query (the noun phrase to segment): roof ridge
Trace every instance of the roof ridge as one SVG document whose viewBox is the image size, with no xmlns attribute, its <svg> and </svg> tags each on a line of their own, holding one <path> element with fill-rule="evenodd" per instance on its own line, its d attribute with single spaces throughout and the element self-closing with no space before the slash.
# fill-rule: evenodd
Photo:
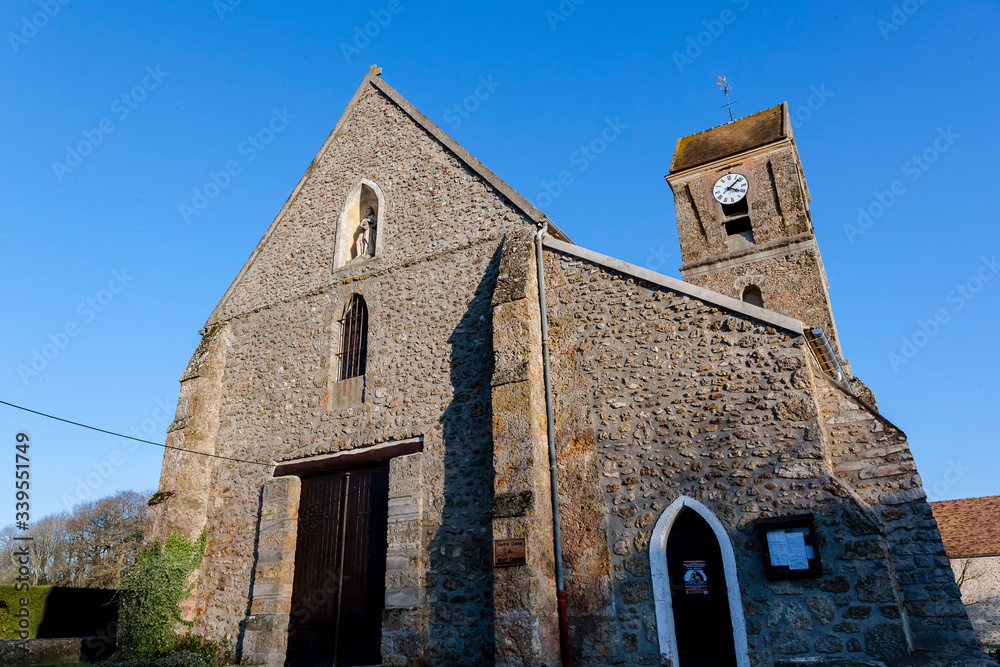
<svg viewBox="0 0 1000 667">
<path fill-rule="evenodd" d="M 691 134 L 679 137 L 678 140 L 696 136 L 717 130 L 719 128 L 734 124 L 757 115 L 767 112 L 787 104 L 787 102 L 782 102 L 781 104 L 775 105 L 732 120 Z"/>
<path fill-rule="evenodd" d="M 439 141 L 482 178 L 499 191 L 524 213 L 535 222 L 540 224 L 544 220 L 548 220 L 548 216 L 536 207 L 432 121 L 383 79 L 379 75 L 371 77 L 371 84 L 387 96 L 419 125 Z M 549 219 L 549 229 L 566 241 L 572 243 L 568 236 Z"/>
<path fill-rule="evenodd" d="M 742 301 L 699 286 L 634 265 L 624 261 L 583 248 L 575 244 L 567 243 L 547 237 L 542 241 L 545 247 L 581 258 L 627 275 L 650 282 L 724 308 L 765 322 L 800 335 L 803 333 L 804 325 L 801 321 Z"/>
<path fill-rule="evenodd" d="M 970 501 L 979 500 L 996 499 L 1000 502 L 1000 494 L 995 495 L 983 496 L 977 496 L 965 498 L 961 498 L 946 500 L 935 501 L 931 501 L 931 504 L 935 504 L 952 503 Z"/>
<path fill-rule="evenodd" d="M 319 158 L 327 151 L 345 121 L 349 117 L 361 98 L 367 86 L 371 86 L 386 96 L 421 127 L 465 163 L 478 175 L 537 224 L 549 218 L 442 130 L 381 78 L 382 69 L 372 65 L 335 125 L 257 244 L 207 319 L 206 327 L 220 320 L 225 306 L 249 269 L 272 237 L 280 222 L 284 219 L 290 207 L 312 174 Z M 549 221 L 549 229 L 568 242 L 573 243 L 555 224 Z"/>
</svg>

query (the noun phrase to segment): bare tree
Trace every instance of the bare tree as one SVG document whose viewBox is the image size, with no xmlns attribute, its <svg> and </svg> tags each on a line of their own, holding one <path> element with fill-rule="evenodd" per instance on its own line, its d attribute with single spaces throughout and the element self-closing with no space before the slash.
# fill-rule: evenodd
<svg viewBox="0 0 1000 667">
<path fill-rule="evenodd" d="M 27 534 L 32 538 L 29 551 L 29 584 L 98 588 L 117 588 L 124 571 L 133 563 L 139 551 L 146 514 L 148 493 L 122 491 L 112 496 L 77 505 L 70 512 L 48 516 L 34 523 Z M 14 539 L 26 535 L 10 525 L 0 530 L 0 584 L 15 584 L 20 565 L 16 553 L 24 542 Z"/>
<path fill-rule="evenodd" d="M 31 585 L 65 585 L 63 579 L 66 562 L 66 527 L 69 514 L 63 513 L 46 517 L 35 523 L 30 532 L 32 538 L 29 551 L 29 566 L 31 570 Z"/>
<path fill-rule="evenodd" d="M 982 600 L 971 600 L 971 594 L 963 587 L 966 583 L 974 581 L 978 579 L 980 575 L 971 573 L 969 571 L 971 560 L 970 558 L 961 559 L 960 566 L 960 570 L 956 580 L 957 585 L 962 593 L 963 602 L 967 608 L 977 604 Z"/>
<path fill-rule="evenodd" d="M 124 569 L 133 563 L 140 545 L 147 507 L 146 502 L 147 495 L 132 491 L 124 491 L 112 496 L 77 506 L 69 522 L 68 531 L 72 536 L 72 546 L 74 553 L 75 574 L 82 577 L 85 587 L 117 588 Z"/>
<path fill-rule="evenodd" d="M 18 544 L 14 539 L 18 532 L 12 524 L 0 529 L 0 583 L 7 584 L 13 584 L 16 579 L 19 564 L 14 556 Z"/>
</svg>

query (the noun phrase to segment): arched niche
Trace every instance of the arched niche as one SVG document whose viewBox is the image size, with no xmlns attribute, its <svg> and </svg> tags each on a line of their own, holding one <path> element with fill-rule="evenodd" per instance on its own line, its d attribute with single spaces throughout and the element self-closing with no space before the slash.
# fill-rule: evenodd
<svg viewBox="0 0 1000 667">
<path fill-rule="evenodd" d="M 649 553 L 658 636 L 661 656 L 675 665 L 680 665 L 675 626 L 674 611 L 668 568 L 667 548 L 670 532 L 683 509 L 689 509 L 701 516 L 710 527 L 718 543 L 721 553 L 728 597 L 736 660 L 738 667 L 750 667 L 745 621 L 737 573 L 735 555 L 731 541 L 723 525 L 709 509 L 693 498 L 683 496 L 674 501 L 661 515 L 653 528 Z"/>
<path fill-rule="evenodd" d="M 763 296 L 760 287 L 752 284 L 744 288 L 741 296 L 741 300 L 746 303 L 763 308 L 764 304 Z"/>
<path fill-rule="evenodd" d="M 386 207 L 384 195 L 377 184 L 367 179 L 362 179 L 347 197 L 344 207 L 339 216 L 336 232 L 333 270 L 338 269 L 352 262 L 363 261 L 368 258 L 380 255 L 384 243 Z M 376 222 L 373 234 L 365 221 L 370 218 L 369 207 L 371 208 Z M 368 243 L 359 242 L 363 237 Z"/>
</svg>

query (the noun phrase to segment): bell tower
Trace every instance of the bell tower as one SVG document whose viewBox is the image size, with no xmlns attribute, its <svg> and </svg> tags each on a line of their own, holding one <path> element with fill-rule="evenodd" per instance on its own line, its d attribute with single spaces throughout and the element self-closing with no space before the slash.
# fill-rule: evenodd
<svg viewBox="0 0 1000 667">
<path fill-rule="evenodd" d="M 810 198 L 791 128 L 787 103 L 678 140 L 666 180 L 674 194 L 683 265 L 680 270 L 683 280 L 800 320 L 809 327 L 824 329 L 838 357 L 843 359 L 828 294 L 829 286 L 813 230 L 808 204 Z"/>
</svg>

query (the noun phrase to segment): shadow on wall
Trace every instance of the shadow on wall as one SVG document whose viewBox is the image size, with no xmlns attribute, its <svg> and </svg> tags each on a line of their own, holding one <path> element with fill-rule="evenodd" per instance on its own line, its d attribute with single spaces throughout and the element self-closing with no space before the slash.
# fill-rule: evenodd
<svg viewBox="0 0 1000 667">
<path fill-rule="evenodd" d="M 247 596 L 243 615 L 239 622 L 234 650 L 236 664 L 241 664 L 242 660 L 247 622 L 251 615 L 259 556 L 261 522 L 263 506 L 264 488 L 267 478 L 259 485 L 257 493 L 257 511 L 254 521 L 254 530 L 253 547 Z"/>
<path fill-rule="evenodd" d="M 436 596 L 436 602 L 431 603 L 427 657 L 432 664 L 492 664 L 494 656 L 492 537 L 493 461 L 491 383 L 494 367 L 491 303 L 496 284 L 502 245 L 490 259 L 464 315 L 448 340 L 451 347 L 450 375 L 453 397 L 442 418 L 444 455 L 444 501 L 442 525 L 428 544 L 427 594 Z"/>
</svg>

